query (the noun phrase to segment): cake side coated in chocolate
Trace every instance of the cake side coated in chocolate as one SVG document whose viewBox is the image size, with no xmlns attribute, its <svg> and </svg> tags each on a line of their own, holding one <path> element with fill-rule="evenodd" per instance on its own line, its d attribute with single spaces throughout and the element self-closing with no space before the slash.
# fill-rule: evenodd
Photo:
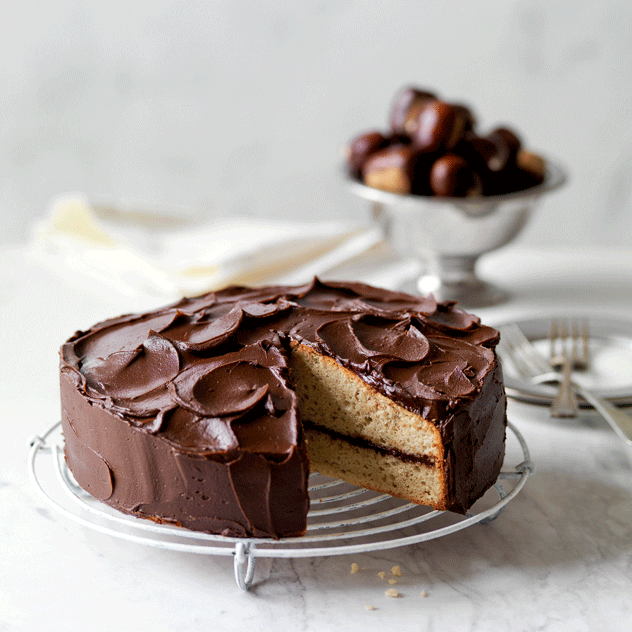
<svg viewBox="0 0 632 632">
<path fill-rule="evenodd" d="M 99 323 L 86 332 L 78 332 L 61 348 L 61 398 L 66 460 L 78 483 L 95 497 L 124 512 L 201 531 L 235 536 L 280 537 L 303 534 L 308 506 L 307 484 L 309 461 L 295 387 L 287 367 L 294 348 L 301 347 L 332 360 L 390 402 L 432 424 L 442 441 L 449 502 L 444 508 L 464 512 L 496 479 L 504 455 L 505 409 L 501 372 L 494 351 L 499 333 L 452 305 L 354 283 L 324 283 L 315 278 L 312 283 L 298 287 L 231 288 L 180 302 L 149 314 L 128 315 Z"/>
</svg>

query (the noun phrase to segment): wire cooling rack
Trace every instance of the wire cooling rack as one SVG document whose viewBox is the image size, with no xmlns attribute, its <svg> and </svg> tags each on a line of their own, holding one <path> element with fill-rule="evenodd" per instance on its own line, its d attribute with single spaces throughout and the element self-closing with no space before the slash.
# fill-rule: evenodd
<svg viewBox="0 0 632 632">
<path fill-rule="evenodd" d="M 78 486 L 65 463 L 61 422 L 57 422 L 42 435 L 30 438 L 28 463 L 31 480 L 47 502 L 69 519 L 102 533 L 133 542 L 160 548 L 199 554 L 233 556 L 236 582 L 241 589 L 248 590 L 253 584 L 256 558 L 290 558 L 327 556 L 362 553 L 399 547 L 444 536 L 478 523 L 488 523 L 498 517 L 507 503 L 517 495 L 534 469 L 526 443 L 513 424 L 508 423 L 508 456 L 511 440 L 517 444 L 518 463 L 511 469 L 503 469 L 494 485 L 465 516 L 439 511 L 351 485 L 316 473 L 310 476 L 309 491 L 311 504 L 305 536 L 277 540 L 265 538 L 237 538 L 201 533 L 121 514 L 95 499 Z M 509 455 L 505 460 L 504 468 L 508 467 Z"/>
</svg>

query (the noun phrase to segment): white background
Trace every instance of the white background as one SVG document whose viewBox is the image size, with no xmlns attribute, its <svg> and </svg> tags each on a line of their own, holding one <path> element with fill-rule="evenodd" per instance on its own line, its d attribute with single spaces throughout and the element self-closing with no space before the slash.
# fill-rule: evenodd
<svg viewBox="0 0 632 632">
<path fill-rule="evenodd" d="M 0 28 L 0 244 L 25 240 L 31 223 L 55 196 L 71 191 L 84 192 L 92 201 L 177 210 L 191 216 L 234 213 L 309 219 L 316 217 L 360 219 L 365 209 L 347 196 L 336 178 L 341 148 L 349 137 L 367 128 L 384 128 L 394 92 L 409 82 L 438 91 L 444 98 L 472 104 L 484 129 L 505 122 L 517 127 L 530 147 L 559 158 L 571 173 L 570 185 L 546 201 L 520 238 L 526 245 L 581 244 L 629 246 L 632 234 L 632 4 L 626 0 L 593 1 L 492 0 L 468 2 L 423 0 L 316 2 L 264 2 L 2 2 Z"/>
<path fill-rule="evenodd" d="M 506 122 L 519 129 L 530 147 L 559 158 L 571 173 L 568 186 L 546 199 L 515 245 L 481 262 L 483 276 L 513 291 L 513 302 L 480 314 L 485 320 L 576 311 L 629 318 L 632 290 L 632 6 L 628 0 L 558 2 L 554 0 L 280 2 L 12 2 L 0 0 L 0 245 L 24 242 L 34 221 L 57 195 L 77 190 L 93 201 L 171 210 L 193 217 L 236 214 L 301 219 L 366 217 L 365 207 L 347 196 L 337 178 L 341 146 L 360 130 L 385 126 L 393 94 L 409 82 L 474 106 L 483 128 Z M 537 471 L 499 519 L 429 543 L 369 554 L 302 560 L 259 560 L 253 590 L 243 594 L 234 584 L 232 560 L 158 550 L 94 533 L 49 508 L 26 476 L 27 439 L 59 419 L 58 346 L 75 330 L 124 311 L 143 311 L 155 297 L 118 295 L 78 274 L 62 275 L 33 257 L 30 248 L 1 248 L 0 253 L 0 346 L 7 359 L 0 367 L 0 631 L 223 630 L 287 630 L 294 632 L 383 629 L 468 632 L 625 630 L 631 626 L 632 453 L 603 421 L 587 416 L 571 423 L 552 424 L 546 408 L 509 403 L 509 417 L 526 437 Z M 400 599 L 385 598 L 386 583 L 377 574 L 401 564 Z M 360 269 L 357 279 L 389 286 L 381 270 Z M 351 562 L 366 570 L 350 575 Z"/>
</svg>

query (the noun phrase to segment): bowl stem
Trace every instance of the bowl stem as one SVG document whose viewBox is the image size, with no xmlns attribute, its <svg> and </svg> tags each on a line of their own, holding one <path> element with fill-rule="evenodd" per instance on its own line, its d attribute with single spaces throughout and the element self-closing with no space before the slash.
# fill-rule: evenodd
<svg viewBox="0 0 632 632">
<path fill-rule="evenodd" d="M 479 278 L 476 273 L 476 263 L 479 255 L 452 256 L 448 255 L 434 255 L 425 262 L 425 271 L 421 276 L 406 283 L 403 289 L 412 292 L 426 295 L 432 293 L 440 301 L 456 301 L 462 306 L 468 308 L 487 307 L 508 301 L 510 295 L 507 291 Z"/>
</svg>

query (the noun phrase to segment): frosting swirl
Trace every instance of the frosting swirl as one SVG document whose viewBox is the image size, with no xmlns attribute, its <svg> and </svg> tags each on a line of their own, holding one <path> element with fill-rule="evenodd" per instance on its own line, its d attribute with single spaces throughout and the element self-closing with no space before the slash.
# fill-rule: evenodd
<svg viewBox="0 0 632 632">
<path fill-rule="evenodd" d="M 496 367 L 494 350 L 499 333 L 452 304 L 355 283 L 323 282 L 316 278 L 304 286 L 278 286 L 253 289 L 234 287 L 182 301 L 150 314 L 124 316 L 98 324 L 87 332 L 79 332 L 62 347 L 62 370 L 75 372 L 80 391 L 95 404 L 107 407 L 124 420 L 150 434 L 159 434 L 173 445 L 189 453 L 197 453 L 226 462 L 243 450 L 261 453 L 274 462 L 289 458 L 299 433 L 296 396 L 288 385 L 287 347 L 293 342 L 307 345 L 353 369 L 369 385 L 432 421 L 479 392 L 485 376 Z"/>
</svg>

